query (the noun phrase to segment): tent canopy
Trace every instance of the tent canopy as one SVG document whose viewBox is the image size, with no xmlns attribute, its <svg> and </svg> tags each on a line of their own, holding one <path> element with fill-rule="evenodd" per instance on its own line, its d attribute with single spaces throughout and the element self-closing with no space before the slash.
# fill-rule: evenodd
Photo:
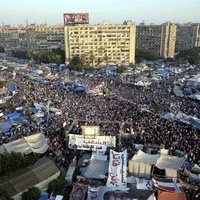
<svg viewBox="0 0 200 200">
<path fill-rule="evenodd" d="M 158 168 L 162 170 L 165 170 L 165 173 L 166 177 L 171 178 L 177 178 L 177 171 L 181 166 L 183 164 L 184 160 L 183 158 L 180 158 L 173 156 L 161 154 L 155 165 Z"/>
<path fill-rule="evenodd" d="M 137 154 L 133 156 L 133 157 L 130 161 L 129 159 L 128 167 L 129 173 L 137 177 L 143 177 L 147 179 L 151 178 L 150 177 L 152 166 L 152 165 L 156 163 L 157 159 L 159 158 L 159 154 L 155 154 L 155 155 L 144 153 L 143 151 L 139 150 Z"/>
</svg>

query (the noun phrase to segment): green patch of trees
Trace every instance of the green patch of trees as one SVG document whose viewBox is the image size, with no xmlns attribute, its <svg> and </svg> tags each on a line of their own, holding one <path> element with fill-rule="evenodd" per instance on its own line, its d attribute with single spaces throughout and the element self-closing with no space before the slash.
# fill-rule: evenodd
<svg viewBox="0 0 200 200">
<path fill-rule="evenodd" d="M 8 82 L 6 81 L 0 81 L 0 88 L 2 88 L 6 86 L 7 86 Z"/>
<path fill-rule="evenodd" d="M 126 69 L 126 67 L 122 65 L 120 66 L 118 66 L 117 69 L 117 73 L 121 73 L 120 74 L 124 72 Z"/>
<path fill-rule="evenodd" d="M 4 152 L 0 154 L 0 176 L 10 175 L 11 174 L 21 168 L 29 166 L 35 163 L 38 159 L 38 157 L 37 156 L 23 155 L 19 152 L 10 152 L 12 153 L 6 152 Z"/>
<path fill-rule="evenodd" d="M 179 64 L 184 64 L 188 62 L 190 64 L 199 64 L 200 62 L 200 47 L 196 47 L 191 49 L 180 51 L 175 57 L 176 62 L 181 63 Z"/>
<path fill-rule="evenodd" d="M 136 63 L 140 63 L 144 60 L 148 60 L 151 61 L 159 59 L 159 55 L 158 55 L 153 52 L 148 51 L 144 50 L 136 49 L 135 59 Z"/>
<path fill-rule="evenodd" d="M 9 197 L 8 193 L 4 190 L 0 189 L 0 200 L 14 200 L 14 199 Z"/>
<path fill-rule="evenodd" d="M 12 54 L 13 56 L 22 59 L 30 59 L 34 60 L 37 64 L 44 63 L 56 63 L 58 64 L 65 63 L 65 51 L 59 48 L 57 49 L 53 49 L 53 50 L 49 52 L 43 51 L 33 52 L 29 53 L 25 51 L 14 51 L 13 49 Z"/>
<path fill-rule="evenodd" d="M 39 188 L 35 187 L 31 187 L 33 188 L 29 188 L 28 191 L 23 192 L 21 196 L 21 199 L 24 200 L 38 200 L 40 196 L 41 192 Z"/>
<path fill-rule="evenodd" d="M 65 179 L 66 173 L 62 172 L 58 178 L 57 179 L 53 179 L 51 182 L 50 180 L 47 191 L 50 195 L 53 191 L 54 196 L 56 194 L 62 193 L 62 192 L 66 185 L 66 181 Z"/>
</svg>

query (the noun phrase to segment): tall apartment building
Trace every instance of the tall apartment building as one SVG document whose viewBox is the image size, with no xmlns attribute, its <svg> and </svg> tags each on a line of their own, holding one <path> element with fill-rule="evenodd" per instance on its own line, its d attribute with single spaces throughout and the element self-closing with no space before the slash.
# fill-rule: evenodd
<svg viewBox="0 0 200 200">
<path fill-rule="evenodd" d="M 177 28 L 176 45 L 176 52 L 178 52 L 182 50 L 190 49 L 196 47 L 200 47 L 200 24 L 188 23 L 186 24 L 177 24 Z"/>
<path fill-rule="evenodd" d="M 144 23 L 142 23 L 136 26 L 136 49 L 141 50 L 149 51 L 154 53 L 159 56 L 165 58 L 173 56 L 175 51 L 176 28 L 175 24 L 167 23 L 159 25 L 151 24 L 148 25 Z"/>
<path fill-rule="evenodd" d="M 0 27 L 0 37 L 2 38 L 1 42 L 0 40 L 1 44 L 0 46 L 4 48 L 6 52 L 13 50 L 22 50 L 22 51 L 27 49 L 26 33 L 26 29 L 25 26 L 19 25 L 21 26 L 13 27 L 9 25 L 4 25 L 6 26 Z"/>
<path fill-rule="evenodd" d="M 91 55 L 93 55 L 94 60 L 94 64 L 120 64 L 127 65 L 135 62 L 135 38 L 136 28 L 134 23 L 130 21 L 126 21 L 121 25 L 115 25 L 105 22 L 101 24 L 94 25 L 84 24 L 64 25 L 65 39 L 65 47 L 66 59 L 70 59 L 77 55 L 85 59 L 86 63 L 91 64 Z"/>
<path fill-rule="evenodd" d="M 60 24 L 53 26 L 49 26 L 45 24 L 41 25 L 38 25 L 32 24 L 30 25 L 22 26 L 22 25 L 14 27 L 8 25 L 0 27 L 0 46 L 4 48 L 7 52 L 14 50 L 20 50 L 30 52 L 34 52 L 42 50 L 45 51 L 50 51 L 53 49 L 60 48 L 64 50 L 64 28 L 62 24 Z"/>
<path fill-rule="evenodd" d="M 45 24 L 41 25 L 37 25 L 34 24 L 30 25 L 29 24 L 27 31 L 27 49 L 29 52 L 46 51 L 52 51 L 52 49 L 60 48 L 64 50 L 64 28 L 62 24 L 60 24 L 53 26 L 49 26 Z"/>
</svg>

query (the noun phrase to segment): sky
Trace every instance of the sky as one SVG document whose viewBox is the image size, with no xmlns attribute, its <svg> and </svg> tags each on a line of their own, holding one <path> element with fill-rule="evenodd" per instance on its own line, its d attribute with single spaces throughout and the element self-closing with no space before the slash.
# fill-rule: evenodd
<svg viewBox="0 0 200 200">
<path fill-rule="evenodd" d="M 42 24 L 46 23 L 49 25 L 55 25 L 59 23 L 63 23 L 63 13 L 89 13 L 89 24 L 102 24 L 105 20 L 113 24 L 122 24 L 125 20 L 129 20 L 133 21 L 137 25 L 144 21 L 144 22 L 148 24 L 152 23 L 157 24 L 161 24 L 166 22 L 181 23 L 193 22 L 194 23 L 200 23 L 200 0 L 0 0 L 1 3 L 0 8 L 0 26 L 10 24 L 11 26 L 15 26 L 20 24 L 25 25 L 27 21 L 29 25 L 30 24 Z"/>
</svg>

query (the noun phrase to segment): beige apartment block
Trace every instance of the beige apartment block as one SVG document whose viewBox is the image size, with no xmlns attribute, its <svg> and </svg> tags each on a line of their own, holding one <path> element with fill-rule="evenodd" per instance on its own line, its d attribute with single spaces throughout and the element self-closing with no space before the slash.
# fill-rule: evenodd
<svg viewBox="0 0 200 200">
<path fill-rule="evenodd" d="M 152 52 L 161 57 L 165 58 L 170 57 L 174 55 L 175 46 L 176 32 L 176 26 L 173 24 L 169 23 L 161 24 L 162 25 L 151 24 L 147 25 L 144 22 L 136 26 L 136 49 L 141 50 Z"/>
<path fill-rule="evenodd" d="M 164 58 L 174 57 L 173 56 L 175 55 L 175 51 L 176 35 L 176 25 L 172 23 L 165 23 L 161 26 L 163 26 L 163 30 L 161 40 L 161 51 L 160 56 Z"/>
<path fill-rule="evenodd" d="M 106 65 L 110 64 L 123 65 L 128 65 L 131 63 L 135 63 L 135 39 L 136 29 L 135 24 L 131 21 L 126 21 L 121 25 L 115 25 L 108 22 L 104 22 L 103 24 L 91 25 L 86 24 L 72 25 L 74 26 L 65 25 L 64 29 L 65 35 L 65 47 L 66 59 L 69 60 L 76 56 L 80 56 L 79 57 L 84 60 L 85 65 Z"/>
<path fill-rule="evenodd" d="M 176 44 L 176 52 L 178 52 L 184 50 L 190 49 L 196 47 L 200 47 L 200 25 L 198 22 L 197 24 L 193 23 L 187 23 L 185 24 L 177 24 Z"/>
<path fill-rule="evenodd" d="M 27 51 L 27 52 L 48 51 L 52 51 L 52 49 L 60 48 L 64 50 L 64 28 L 62 24 L 51 26 L 44 24 L 40 25 L 33 24 L 29 25 L 24 25 L 26 26 L 21 25 L 14 27 L 9 25 L 5 25 L 1 27 L 0 28 L 0 47 L 3 47 L 7 53 L 8 52 L 14 50 Z"/>
</svg>

